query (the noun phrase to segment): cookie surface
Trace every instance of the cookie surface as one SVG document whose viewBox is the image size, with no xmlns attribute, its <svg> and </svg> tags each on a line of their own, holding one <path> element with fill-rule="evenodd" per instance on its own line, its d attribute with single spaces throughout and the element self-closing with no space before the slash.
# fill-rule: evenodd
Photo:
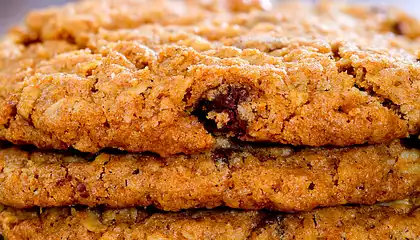
<svg viewBox="0 0 420 240">
<path fill-rule="evenodd" d="M 25 151 L 14 148 L 0 149 L 0 203 L 20 208 L 39 206 L 43 207 L 77 205 L 104 205 L 117 208 L 135 206 L 154 206 L 160 209 L 173 211 L 192 208 L 214 208 L 220 206 L 244 209 L 269 209 L 287 211 L 300 211 L 322 206 L 335 206 L 349 203 L 358 204 L 370 204 L 404 198 L 420 191 L 420 150 L 407 148 L 396 141 L 390 144 L 334 149 L 300 149 L 273 147 L 237 146 L 189 156 L 179 155 L 166 158 L 162 158 L 151 155 L 102 153 L 95 157 L 84 157 L 66 154 L 37 151 Z"/>
<path fill-rule="evenodd" d="M 235 7 L 228 0 L 208 5 L 199 1 L 155 1 L 108 0 L 104 1 L 87 1 L 30 13 L 24 26 L 12 30 L 0 44 L 0 138 L 19 144 L 28 143 L 41 148 L 65 149 L 72 147 L 84 152 L 95 152 L 103 148 L 117 148 L 134 152 L 152 151 L 165 157 L 177 153 L 189 154 L 211 149 L 215 143 L 215 136 L 233 137 L 244 141 L 271 142 L 296 145 L 323 146 L 327 145 L 344 146 L 368 143 L 381 143 L 419 133 L 420 122 L 420 75 L 418 30 L 419 22 L 394 9 L 322 4 L 313 6 L 291 4 L 271 7 L 260 1 L 244 1 Z"/>
<path fill-rule="evenodd" d="M 420 210 L 415 208 L 420 203 L 409 200 L 404 200 L 384 206 L 370 206 L 326 208 L 305 213 L 293 214 L 278 214 L 252 211 L 248 212 L 231 210 L 207 211 L 203 210 L 178 213 L 154 213 L 133 208 L 116 210 L 104 209 L 90 209 L 64 208 L 44 209 L 40 212 L 35 210 L 17 210 L 10 208 L 3 209 L 0 213 L 0 232 L 9 240 L 42 239 L 79 239 L 90 240 L 99 239 L 103 240 L 112 239 L 306 239 L 317 238 L 339 239 L 344 237 L 348 239 L 418 239 L 420 235 Z"/>
</svg>

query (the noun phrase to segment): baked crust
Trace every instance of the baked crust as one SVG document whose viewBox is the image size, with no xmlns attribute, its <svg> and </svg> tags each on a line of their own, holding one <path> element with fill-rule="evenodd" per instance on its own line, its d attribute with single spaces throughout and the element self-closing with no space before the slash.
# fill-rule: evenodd
<svg viewBox="0 0 420 240">
<path fill-rule="evenodd" d="M 116 239 L 298 239 L 319 238 L 338 239 L 342 238 L 351 239 L 418 239 L 420 235 L 420 210 L 416 207 L 420 203 L 414 198 L 410 200 L 402 200 L 382 206 L 363 206 L 327 208 L 304 213 L 290 214 L 278 214 L 252 211 L 218 210 L 208 211 L 210 210 L 189 211 L 178 213 L 155 213 L 133 208 L 116 210 L 105 209 L 59 208 L 36 210 L 16 210 L 8 207 L 0 213 L 0 229 L 3 235 L 9 240 L 66 239 L 101 240 Z"/>
<path fill-rule="evenodd" d="M 326 145 L 345 146 L 368 143 L 381 143 L 419 133 L 420 114 L 419 65 L 418 21 L 394 9 L 327 4 L 311 5 L 287 4 L 272 7 L 261 1 L 240 1 L 243 5 L 234 8 L 224 0 L 210 5 L 196 1 L 154 1 L 109 0 L 105 1 L 85 1 L 60 7 L 31 12 L 27 17 L 25 25 L 10 32 L 1 43 L 0 60 L 0 137 L 18 144 L 33 144 L 40 148 L 67 149 L 71 147 L 86 152 L 95 152 L 104 148 L 117 148 L 134 152 L 150 151 L 166 156 L 178 153 L 196 153 L 213 148 L 218 135 L 237 138 L 244 141 L 265 141 L 296 145 L 322 146 Z"/>
<path fill-rule="evenodd" d="M 300 211 L 322 206 L 332 206 L 350 203 L 357 204 L 370 204 L 401 199 L 420 191 L 420 150 L 405 147 L 398 140 L 392 143 L 372 146 L 361 146 L 346 148 L 335 148 L 295 149 L 288 147 L 267 147 L 245 146 L 237 148 L 225 144 L 223 149 L 188 156 L 180 155 L 164 158 L 151 155 L 133 154 L 102 153 L 95 157 L 83 157 L 67 154 L 38 151 L 24 151 L 14 147 L 0 150 L 0 203 L 20 208 L 39 206 L 43 207 L 77 205 L 106 205 L 111 207 L 154 206 L 160 209 L 173 211 L 192 208 L 211 208 L 222 206 L 244 209 L 269 209 L 287 211 Z"/>
</svg>

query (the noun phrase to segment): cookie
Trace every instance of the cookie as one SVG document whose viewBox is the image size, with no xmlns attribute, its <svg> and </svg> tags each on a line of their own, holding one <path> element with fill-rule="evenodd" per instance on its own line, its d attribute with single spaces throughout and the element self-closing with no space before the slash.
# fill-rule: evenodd
<svg viewBox="0 0 420 240">
<path fill-rule="evenodd" d="M 413 204 L 409 200 L 397 201 L 384 206 L 369 206 L 324 208 L 310 212 L 295 214 L 283 215 L 264 221 L 265 226 L 252 234 L 250 239 L 314 239 L 318 238 L 331 239 L 412 239 L 418 239 L 420 236 L 419 225 L 420 227 L 420 211 L 418 208 L 418 197 Z"/>
<path fill-rule="evenodd" d="M 319 238 L 338 239 L 418 239 L 420 235 L 420 210 L 409 200 L 403 200 L 384 206 L 362 206 L 327 208 L 305 213 L 287 214 L 250 211 L 250 212 L 230 210 L 210 210 L 189 211 L 178 213 L 159 213 L 131 208 L 115 210 L 107 209 L 60 208 L 36 210 L 17 210 L 10 208 L 4 208 L 0 214 L 0 228 L 2 235 L 11 240 L 38 239 L 99 239 L 103 240 L 112 239 L 309 239 Z"/>
<path fill-rule="evenodd" d="M 334 4 L 269 6 L 260 1 L 238 1 L 244 6 L 235 7 L 224 0 L 214 5 L 191 1 L 187 5 L 182 1 L 108 1 L 86 1 L 29 13 L 25 25 L 10 32 L 0 45 L 0 138 L 18 144 L 33 144 L 40 148 L 68 149 L 74 148 L 84 152 L 96 152 L 104 148 L 116 148 L 133 152 L 149 151 L 165 156 L 181 153 L 190 154 L 212 149 L 218 136 L 229 137 L 245 141 L 314 146 L 348 146 L 356 144 L 378 144 L 418 134 L 420 126 L 420 75 L 418 31 L 419 22 L 396 10 Z"/>
<path fill-rule="evenodd" d="M 346 148 L 337 148 L 295 149 L 288 147 L 269 147 L 224 145 L 224 148 L 204 153 L 192 155 L 178 155 L 166 158 L 146 154 L 106 153 L 90 156 L 71 155 L 67 153 L 55 153 L 34 150 L 26 151 L 13 147 L 0 150 L 0 203 L 18 208 L 81 205 L 95 206 L 104 205 L 115 208 L 135 206 L 154 206 L 160 209 L 173 211 L 192 208 L 214 208 L 220 206 L 244 209 L 269 209 L 285 211 L 299 211 L 308 210 L 321 206 L 332 206 L 350 203 L 355 204 L 370 204 L 404 198 L 420 191 L 420 151 L 403 146 L 398 140 L 392 143 L 373 146 L 361 146 Z"/>
</svg>

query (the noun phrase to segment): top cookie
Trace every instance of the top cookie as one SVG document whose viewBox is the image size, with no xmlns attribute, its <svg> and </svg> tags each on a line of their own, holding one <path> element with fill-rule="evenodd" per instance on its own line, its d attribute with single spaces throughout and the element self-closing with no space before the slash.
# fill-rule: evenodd
<svg viewBox="0 0 420 240">
<path fill-rule="evenodd" d="M 103 148 L 116 148 L 136 152 L 150 151 L 166 156 L 177 153 L 191 153 L 213 148 L 216 136 L 233 137 L 245 141 L 276 142 L 284 144 L 318 146 L 330 145 L 339 146 L 368 143 L 381 143 L 419 133 L 420 126 L 420 51 L 420 22 L 398 11 L 384 8 L 330 4 L 307 5 L 291 3 L 272 6 L 266 1 L 187 1 L 93 0 L 32 12 L 27 16 L 25 25 L 11 30 L 0 43 L 0 138 L 21 144 L 33 144 L 41 148 L 65 149 L 71 147 L 87 152 L 95 152 Z"/>
</svg>

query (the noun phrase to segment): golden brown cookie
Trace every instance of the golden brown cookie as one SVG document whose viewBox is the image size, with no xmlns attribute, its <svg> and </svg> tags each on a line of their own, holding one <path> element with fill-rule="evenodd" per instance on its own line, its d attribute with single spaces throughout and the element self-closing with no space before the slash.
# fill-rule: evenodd
<svg viewBox="0 0 420 240">
<path fill-rule="evenodd" d="M 41 148 L 67 149 L 71 147 L 86 152 L 95 152 L 104 148 L 117 148 L 134 152 L 150 151 L 165 156 L 181 153 L 189 154 L 213 149 L 216 136 L 234 137 L 243 141 L 270 142 L 295 145 L 323 146 L 327 145 L 342 146 L 369 143 L 374 144 L 418 134 L 420 127 L 420 75 L 418 30 L 419 22 L 397 10 L 323 3 L 319 5 L 286 4 L 278 6 L 265 6 L 263 1 L 245 1 L 233 8 L 224 1 L 216 1 L 214 5 L 200 1 L 172 1 L 94 0 L 75 3 L 60 7 L 31 12 L 27 17 L 25 25 L 10 32 L 0 44 L 0 138 L 19 144 L 29 143 Z"/>
<path fill-rule="evenodd" d="M 0 213 L 0 232 L 9 240 L 81 239 L 85 240 L 136 239 L 296 239 L 314 239 L 318 238 L 335 239 L 418 239 L 420 235 L 420 211 L 415 207 L 419 205 L 412 200 L 403 200 L 383 206 L 361 206 L 328 208 L 316 210 L 307 213 L 287 214 L 249 211 L 221 210 L 213 211 L 203 210 L 178 213 L 155 213 L 133 208 L 116 210 L 106 209 L 59 208 L 36 210 L 17 210 L 10 208 L 3 209 Z"/>
<path fill-rule="evenodd" d="M 222 206 L 245 209 L 269 209 L 287 211 L 297 211 L 308 210 L 320 206 L 333 206 L 350 203 L 355 204 L 370 204 L 404 198 L 420 191 L 420 150 L 405 147 L 398 140 L 392 143 L 370 146 L 361 146 L 346 148 L 335 148 L 295 149 L 288 147 L 227 146 L 223 149 L 188 156 L 178 155 L 165 158 L 144 154 L 106 153 L 92 156 L 85 156 L 39 151 L 24 151 L 14 147 L 0 150 L 0 203 L 20 208 L 39 206 L 43 207 L 77 205 L 121 207 L 140 206 L 154 206 L 160 209 L 173 211 L 191 208 L 211 208 Z"/>
</svg>

